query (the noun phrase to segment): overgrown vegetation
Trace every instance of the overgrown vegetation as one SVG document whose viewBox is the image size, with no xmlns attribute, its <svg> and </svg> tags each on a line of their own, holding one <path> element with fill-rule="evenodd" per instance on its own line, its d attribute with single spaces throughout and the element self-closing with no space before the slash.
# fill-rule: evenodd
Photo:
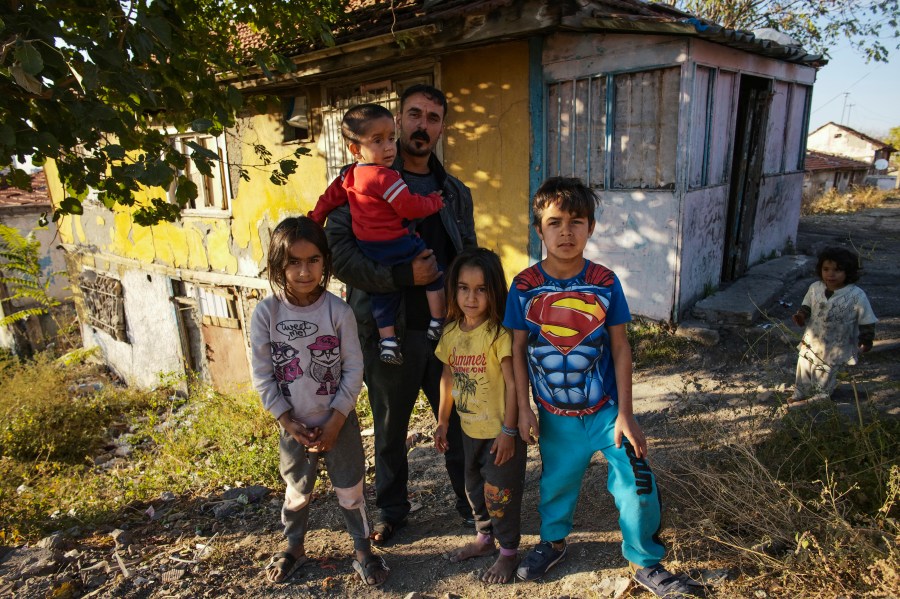
<svg viewBox="0 0 900 599">
<path fill-rule="evenodd" d="M 682 554 L 698 553 L 728 564 L 741 563 L 741 575 L 720 589 L 722 596 L 752 596 L 760 590 L 770 596 L 838 597 L 894 597 L 900 590 L 900 530 L 896 520 L 900 506 L 900 421 L 857 406 L 858 418 L 850 420 L 839 414 L 830 402 L 815 404 L 807 409 L 775 412 L 756 404 L 755 394 L 747 393 L 745 406 L 730 425 L 698 408 L 678 423 L 678 434 L 684 435 L 695 450 L 686 450 L 677 467 L 660 475 L 679 505 L 675 527 L 684 532 L 678 549 Z"/>
<path fill-rule="evenodd" d="M 833 188 L 821 194 L 815 195 L 808 195 L 804 194 L 801 205 L 801 215 L 854 213 L 862 210 L 881 206 L 889 199 L 898 195 L 896 190 L 879 190 L 872 187 L 856 187 L 844 192 L 840 192 Z"/>
<path fill-rule="evenodd" d="M 693 346 L 692 342 L 685 338 L 675 336 L 671 326 L 667 323 L 640 319 L 636 319 L 627 325 L 628 339 L 632 348 L 634 364 L 635 368 L 644 368 L 653 366 L 670 365 L 678 363 Z"/>
</svg>

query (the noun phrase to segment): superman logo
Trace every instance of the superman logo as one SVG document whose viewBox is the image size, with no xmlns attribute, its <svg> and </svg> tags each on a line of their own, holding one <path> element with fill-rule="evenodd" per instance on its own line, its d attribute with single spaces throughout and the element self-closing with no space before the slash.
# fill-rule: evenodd
<svg viewBox="0 0 900 599">
<path fill-rule="evenodd" d="M 604 325 L 607 310 L 605 304 L 595 294 L 573 291 L 562 291 L 537 295 L 529 305 L 525 316 L 528 321 L 540 326 L 542 336 L 562 353 L 567 354 L 598 329 Z"/>
</svg>

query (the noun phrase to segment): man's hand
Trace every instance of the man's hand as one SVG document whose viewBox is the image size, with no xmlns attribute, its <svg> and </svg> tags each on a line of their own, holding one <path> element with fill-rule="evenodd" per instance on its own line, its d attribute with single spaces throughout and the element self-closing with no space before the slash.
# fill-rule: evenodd
<svg viewBox="0 0 900 599">
<path fill-rule="evenodd" d="M 501 433 L 494 441 L 490 450 L 490 453 L 495 455 L 495 465 L 500 466 L 514 456 L 515 448 L 515 438 L 503 433 Z"/>
<path fill-rule="evenodd" d="M 635 454 L 637 458 L 645 458 L 647 455 L 647 443 L 643 432 L 633 415 L 627 416 L 620 415 L 616 419 L 614 430 L 614 441 L 617 448 L 621 447 L 623 436 L 627 438 L 635 450 Z"/>
<path fill-rule="evenodd" d="M 520 408 L 518 422 L 519 433 L 521 437 L 527 444 L 532 445 L 536 443 L 539 437 L 539 430 L 538 419 L 531 408 Z"/>
<path fill-rule="evenodd" d="M 426 285 L 436 280 L 442 273 L 438 269 L 437 262 L 432 249 L 425 249 L 418 255 L 413 260 L 411 264 L 414 284 L 418 286 Z"/>
<path fill-rule="evenodd" d="M 792 321 L 798 326 L 805 326 L 806 320 L 805 314 L 801 311 L 797 311 L 792 317 Z"/>
</svg>

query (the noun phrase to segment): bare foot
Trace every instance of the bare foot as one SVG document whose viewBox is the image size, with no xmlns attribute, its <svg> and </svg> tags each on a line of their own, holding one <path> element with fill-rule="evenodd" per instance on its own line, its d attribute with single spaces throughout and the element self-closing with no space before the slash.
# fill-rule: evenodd
<svg viewBox="0 0 900 599">
<path fill-rule="evenodd" d="M 301 566 L 307 561 L 303 544 L 291 547 L 289 545 L 286 550 L 275 554 L 265 568 L 265 573 L 266 577 L 270 582 L 279 583 L 287 579 L 294 571 L 297 567 Z"/>
<path fill-rule="evenodd" d="M 481 579 L 482 581 L 493 584 L 502 584 L 507 582 L 511 579 L 518 560 L 518 555 L 504 556 L 501 554 L 494 563 L 484 574 Z"/>
<path fill-rule="evenodd" d="M 478 541 L 471 542 L 451 552 L 448 558 L 453 564 L 470 558 L 491 555 L 497 551 L 492 539 L 489 543 L 482 543 Z"/>
</svg>

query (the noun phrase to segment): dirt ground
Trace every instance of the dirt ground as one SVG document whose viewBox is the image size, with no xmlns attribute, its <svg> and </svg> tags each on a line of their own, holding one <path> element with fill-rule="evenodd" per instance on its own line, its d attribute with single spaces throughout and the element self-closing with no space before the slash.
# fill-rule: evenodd
<svg viewBox="0 0 900 599">
<path fill-rule="evenodd" d="M 131 541 L 116 548 L 110 529 L 83 531 L 80 537 L 65 539 L 57 549 L 68 554 L 68 565 L 61 572 L 15 581 L 4 579 L 0 568 L 0 596 L 169 598 L 208 597 L 404 597 L 414 592 L 428 598 L 463 597 L 499 599 L 505 597 L 611 597 L 605 590 L 624 583 L 629 571 L 621 553 L 615 507 L 605 488 L 606 467 L 602 459 L 596 456 L 585 480 L 566 559 L 541 582 L 488 586 L 478 578 L 494 559 L 488 556 L 453 565 L 446 557 L 447 552 L 467 541 L 472 534 L 456 515 L 442 462 L 430 445 L 431 416 L 418 418 L 410 427 L 424 438 L 410 449 L 410 498 L 418 507 L 392 544 L 381 551 L 392 570 L 388 582 L 380 589 L 366 588 L 351 567 L 352 543 L 345 532 L 333 492 L 318 497 L 313 504 L 306 552 L 313 558 L 284 584 L 267 584 L 261 572 L 271 553 L 280 550 L 280 489 L 220 519 L 209 508 L 219 497 L 190 499 L 170 498 L 154 502 L 155 511 L 166 515 L 149 522 L 145 515 L 119 523 Z M 792 384 L 796 353 L 769 324 L 788 321 L 813 278 L 805 278 L 790 286 L 780 304 L 773 306 L 762 326 L 721 331 L 721 340 L 715 347 L 692 346 L 678 365 L 635 374 L 636 389 L 651 387 L 670 390 L 646 406 L 637 394 L 634 404 L 650 440 L 651 462 L 661 471 L 678 459 L 679 444 L 667 435 L 685 402 L 701 402 L 727 419 L 729 407 L 748 390 L 757 390 L 759 400 L 776 408 Z M 796 251 L 812 254 L 828 243 L 853 246 L 865 256 L 865 272 L 859 284 L 867 293 L 880 320 L 875 350 L 859 366 L 862 396 L 897 416 L 900 405 L 896 382 L 900 376 L 900 201 L 852 216 L 803 217 Z M 526 550 L 538 541 L 537 491 L 541 464 L 536 448 L 530 448 L 525 498 L 522 547 Z M 725 568 L 737 576 L 740 564 L 724 563 L 714 555 L 690 555 L 678 550 L 667 563 L 676 571 Z M 662 539 L 679 548 L 679 531 L 666 526 Z M 835 402 L 851 402 L 853 393 L 845 384 L 835 394 Z M 650 597 L 632 585 L 624 597 Z M 366 437 L 370 456 L 372 438 Z M 661 477 L 665 502 L 666 481 Z"/>
</svg>

